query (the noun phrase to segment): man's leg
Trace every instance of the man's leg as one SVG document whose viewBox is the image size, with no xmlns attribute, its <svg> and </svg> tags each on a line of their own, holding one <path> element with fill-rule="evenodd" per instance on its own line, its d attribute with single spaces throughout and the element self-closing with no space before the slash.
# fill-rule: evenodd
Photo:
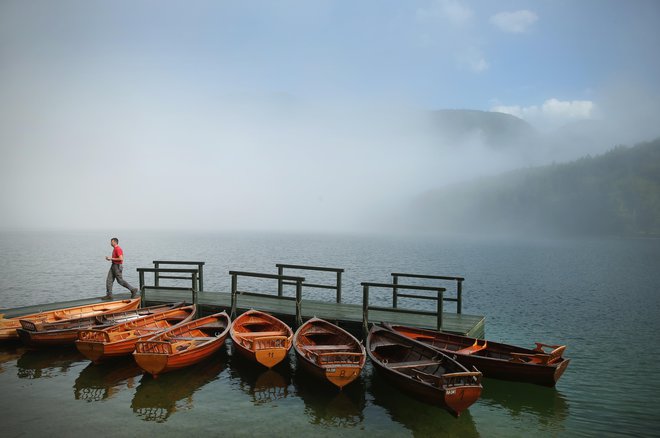
<svg viewBox="0 0 660 438">
<path fill-rule="evenodd" d="M 113 265 L 110 266 L 106 280 L 106 294 L 105 298 L 112 298 L 112 294 L 113 284 L 115 278 L 113 270 Z"/>
<path fill-rule="evenodd" d="M 122 275 L 123 267 L 121 264 L 114 264 L 113 266 L 114 272 L 114 276 L 119 284 L 125 288 L 129 289 L 131 292 L 133 298 L 137 296 L 138 289 L 133 287 L 128 283 L 124 280 Z"/>
</svg>

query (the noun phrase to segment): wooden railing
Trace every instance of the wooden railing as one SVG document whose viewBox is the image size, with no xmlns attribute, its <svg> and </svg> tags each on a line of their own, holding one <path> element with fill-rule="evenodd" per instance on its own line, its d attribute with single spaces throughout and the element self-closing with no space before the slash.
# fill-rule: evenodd
<svg viewBox="0 0 660 438">
<path fill-rule="evenodd" d="M 279 282 L 282 281 L 293 282 L 296 286 L 295 306 L 296 312 L 296 325 L 298 326 L 302 325 L 302 311 L 301 307 L 302 299 L 302 285 L 305 279 L 304 277 L 289 276 L 239 271 L 229 271 L 229 275 L 231 276 L 231 317 L 233 320 L 236 316 L 237 298 L 237 294 L 259 296 L 272 296 L 274 295 L 261 293 L 244 291 L 239 291 L 238 286 L 238 278 L 243 277 L 269 279 L 275 279 Z M 295 299 L 290 297 L 283 297 L 278 294 L 278 297 L 284 299 Z"/>
<path fill-rule="evenodd" d="M 153 260 L 154 268 L 159 269 L 162 265 L 191 266 L 197 266 L 197 284 L 194 286 L 198 292 L 204 291 L 203 280 L 203 267 L 206 262 L 192 261 L 175 261 Z M 154 287 L 160 287 L 160 279 L 165 279 L 190 280 L 190 277 L 166 275 L 161 275 L 161 271 L 156 271 L 154 278 Z"/>
<path fill-rule="evenodd" d="M 137 268 L 139 275 L 139 285 L 141 296 L 141 302 L 146 303 L 146 291 L 149 290 L 163 289 L 165 287 L 156 285 L 155 278 L 174 278 L 187 280 L 191 280 L 191 287 L 166 286 L 167 289 L 189 291 L 192 293 L 192 302 L 196 307 L 196 317 L 199 313 L 198 298 L 198 292 L 197 288 L 199 284 L 198 275 L 198 269 L 160 268 Z M 154 285 L 152 286 L 146 284 L 145 279 L 145 273 L 154 273 Z M 160 275 L 163 274 L 189 274 L 185 276 L 181 275 L 173 276 L 175 275 Z"/>
<path fill-rule="evenodd" d="M 393 307 L 398 308 L 398 297 L 408 297 L 408 295 L 399 293 L 398 290 L 399 289 L 398 284 L 399 278 L 404 278 L 427 279 L 437 280 L 456 281 L 456 298 L 444 297 L 444 301 L 457 302 L 456 312 L 461 315 L 462 311 L 462 283 L 465 279 L 463 277 L 445 276 L 423 275 L 418 274 L 396 273 L 392 273 L 393 281 Z"/>
<path fill-rule="evenodd" d="M 377 310 L 398 313 L 408 313 L 424 315 L 435 315 L 437 319 L 437 330 L 442 330 L 443 316 L 443 295 L 446 289 L 441 287 L 437 287 L 380 283 L 362 282 L 363 290 L 363 331 L 366 337 L 369 329 L 369 310 Z M 420 295 L 410 294 L 398 294 L 398 296 L 423 300 L 430 300 L 438 302 L 436 312 L 405 308 L 393 307 L 372 306 L 369 304 L 370 290 L 372 287 L 390 289 L 400 289 L 437 292 L 437 296 Z"/>
<path fill-rule="evenodd" d="M 342 284 L 342 275 L 345 269 L 339 268 L 322 267 L 303 265 L 281 264 L 276 264 L 279 276 L 284 276 L 284 269 L 303 270 L 325 272 L 334 272 L 336 275 L 336 280 L 334 284 L 322 284 L 304 283 L 303 286 L 307 288 L 325 289 L 334 290 L 336 291 L 336 302 L 341 304 Z M 283 297 L 283 285 L 295 285 L 296 283 L 280 279 L 278 282 L 278 297 Z"/>
</svg>

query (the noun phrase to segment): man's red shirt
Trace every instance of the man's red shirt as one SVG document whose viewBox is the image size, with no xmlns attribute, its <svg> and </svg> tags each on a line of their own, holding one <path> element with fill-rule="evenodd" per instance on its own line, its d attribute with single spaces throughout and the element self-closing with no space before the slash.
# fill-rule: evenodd
<svg viewBox="0 0 660 438">
<path fill-rule="evenodd" d="M 123 256 L 123 250 L 118 246 L 120 245 L 116 245 L 114 248 L 111 256 L 113 259 L 118 258 L 121 256 Z M 123 262 L 123 260 L 113 260 L 112 263 L 115 264 L 122 264 Z"/>
</svg>

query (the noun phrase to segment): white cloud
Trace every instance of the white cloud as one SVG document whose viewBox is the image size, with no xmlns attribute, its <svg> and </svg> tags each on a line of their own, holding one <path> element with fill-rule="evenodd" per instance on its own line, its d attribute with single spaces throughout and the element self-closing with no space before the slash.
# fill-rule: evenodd
<svg viewBox="0 0 660 438">
<path fill-rule="evenodd" d="M 538 20 L 537 14 L 528 10 L 520 10 L 513 12 L 501 12 L 490 17 L 490 22 L 502 31 L 510 33 L 522 33 L 526 32 L 528 28 Z"/>
<path fill-rule="evenodd" d="M 421 21 L 446 20 L 458 26 L 466 24 L 472 17 L 473 13 L 471 9 L 460 2 L 456 0 L 435 0 L 426 8 L 421 8 L 417 10 L 417 18 Z"/>
<path fill-rule="evenodd" d="M 592 101 L 584 100 L 562 101 L 555 98 L 547 99 L 541 106 L 534 105 L 525 107 L 517 105 L 509 106 L 502 105 L 494 106 L 491 111 L 510 114 L 525 120 L 542 128 L 554 128 L 573 121 L 592 118 L 596 107 Z"/>
</svg>

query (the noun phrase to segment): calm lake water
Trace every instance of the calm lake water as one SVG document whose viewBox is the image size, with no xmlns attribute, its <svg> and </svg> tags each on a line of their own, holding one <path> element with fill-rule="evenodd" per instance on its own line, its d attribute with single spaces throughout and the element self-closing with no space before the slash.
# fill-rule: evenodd
<svg viewBox="0 0 660 438">
<path fill-rule="evenodd" d="M 660 341 L 660 239 L 563 240 L 526 242 L 382 237 L 346 235 L 240 234 L 126 232 L 119 236 L 126 258 L 125 279 L 137 286 L 136 267 L 149 267 L 157 259 L 205 260 L 205 290 L 229 291 L 229 269 L 276 273 L 275 263 L 306 264 L 344 268 L 344 300 L 361 303 L 360 281 L 390 282 L 390 272 L 465 276 L 463 313 L 486 315 L 486 338 L 531 347 L 534 341 L 568 344 L 566 355 L 573 360 L 555 389 L 485 379 L 483 397 L 458 419 L 439 408 L 421 403 L 392 388 L 367 365 L 360 379 L 341 392 L 312 380 L 296 369 L 295 355 L 276 369 L 266 372 L 234 356 L 230 341 L 215 358 L 188 369 L 154 378 L 143 375 L 130 359 L 94 366 L 74 350 L 30 351 L 18 345 L 0 346 L 0 384 L 4 395 L 0 400 L 3 436 L 23 436 L 37 433 L 58 436 L 104 436 L 209 434 L 213 436 L 285 436 L 291 434 L 325 436 L 532 436 L 660 436 L 660 366 L 656 351 Z M 0 302 L 3 308 L 103 295 L 111 236 L 95 232 L 0 232 Z"/>
</svg>

